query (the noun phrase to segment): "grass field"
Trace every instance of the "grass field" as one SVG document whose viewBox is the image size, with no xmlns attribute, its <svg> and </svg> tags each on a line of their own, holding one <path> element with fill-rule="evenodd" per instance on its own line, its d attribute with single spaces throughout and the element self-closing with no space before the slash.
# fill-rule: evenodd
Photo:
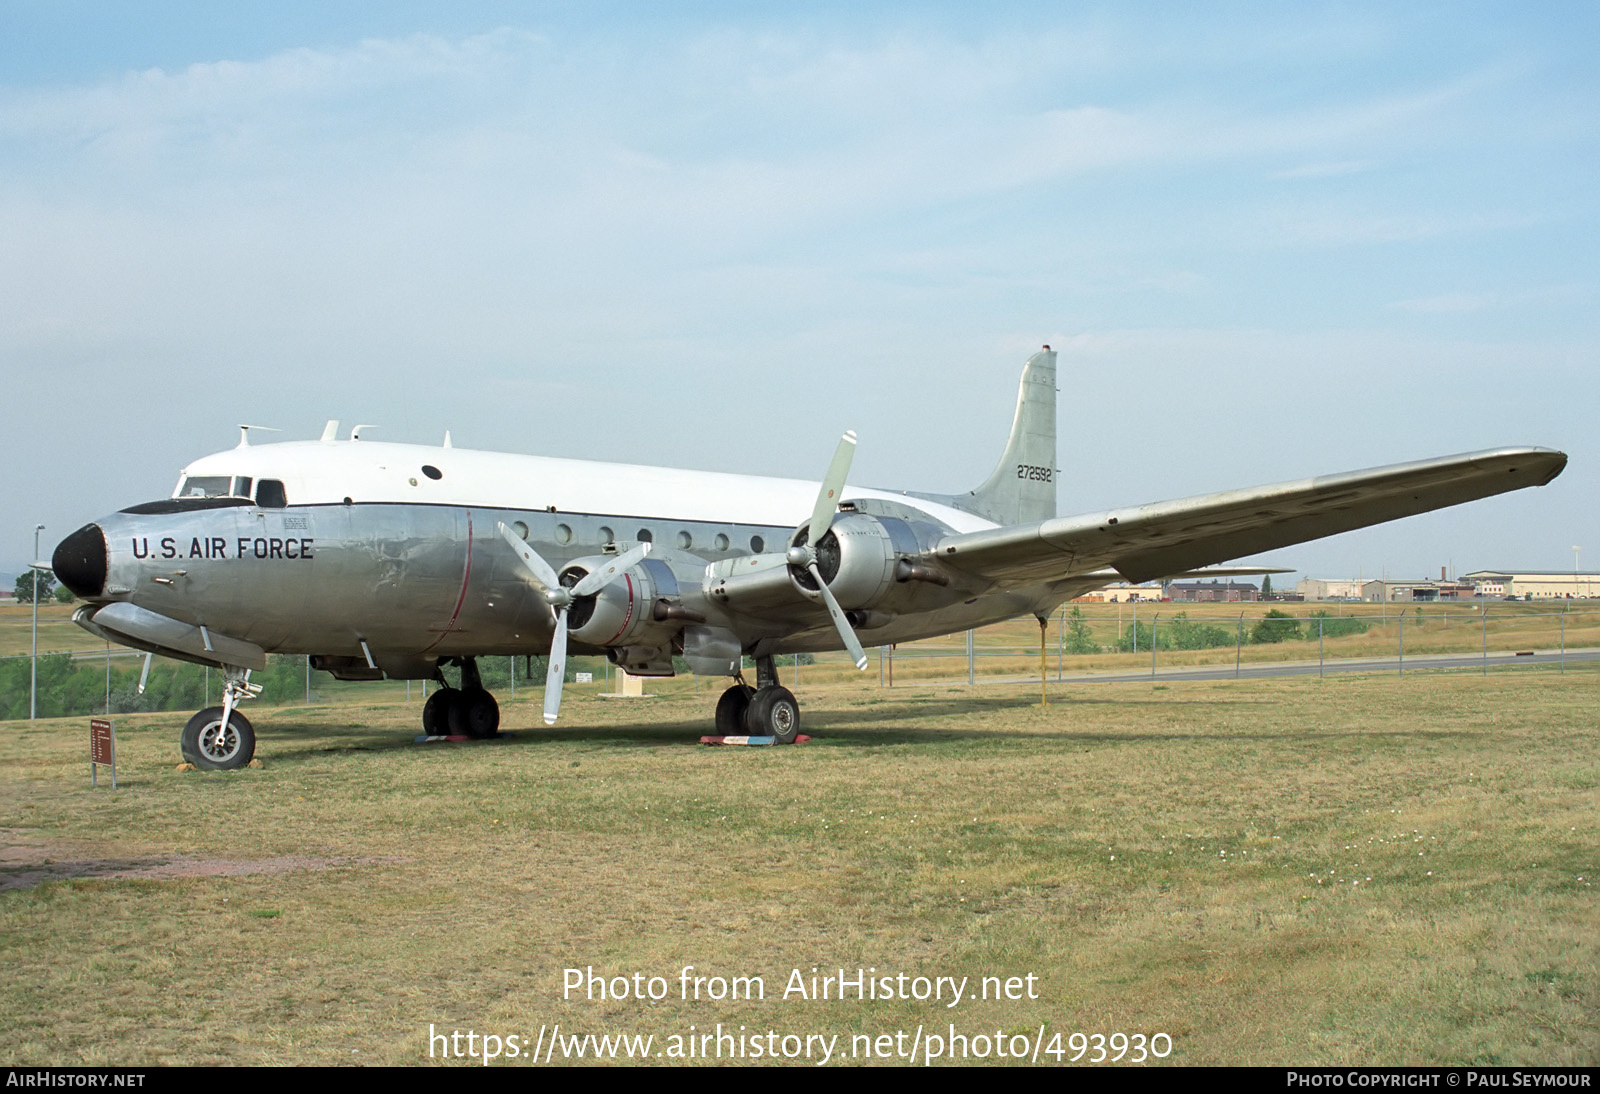
<svg viewBox="0 0 1600 1094">
<path fill-rule="evenodd" d="M 851 1062 L 852 1036 L 930 1031 L 1035 1037 L 1040 1026 L 1072 1057 L 1070 1033 L 1170 1035 L 1170 1064 L 1600 1063 L 1600 745 L 1600 672 L 1590 665 L 1544 670 L 1057 687 L 1042 710 L 1035 685 L 896 687 L 801 682 L 810 744 L 777 750 L 698 747 L 713 693 L 681 690 L 640 702 L 569 693 L 560 726 L 478 744 L 413 745 L 418 702 L 256 709 L 263 768 L 220 775 L 175 772 L 178 714 L 119 718 L 119 791 L 88 787 L 84 720 L 0 723 L 0 933 L 6 953 L 2 1054 L 6 1064 L 426 1063 L 430 1028 L 533 1038 L 558 1022 L 567 1033 L 679 1035 L 713 1030 L 838 1035 L 832 1063 Z M 938 977 L 1034 977 L 1038 999 L 942 1002 L 783 999 L 791 970 Z M 663 1001 L 563 999 L 563 969 L 591 967 L 607 976 L 662 976 Z M 765 1000 L 680 1000 L 680 969 L 701 976 L 762 976 Z M 535 724 L 539 692 L 520 692 L 504 723 Z"/>
</svg>

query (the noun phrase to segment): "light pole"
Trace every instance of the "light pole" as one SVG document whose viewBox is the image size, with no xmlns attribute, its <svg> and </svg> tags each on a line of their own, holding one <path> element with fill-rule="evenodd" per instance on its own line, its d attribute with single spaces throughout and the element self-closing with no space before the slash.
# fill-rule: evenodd
<svg viewBox="0 0 1600 1094">
<path fill-rule="evenodd" d="M 39 588 L 39 571 L 37 565 L 39 554 L 39 542 L 40 534 L 45 526 L 38 523 L 35 530 L 35 544 L 31 566 L 33 590 L 32 603 L 32 634 L 30 680 L 30 720 L 36 719 L 37 651 L 37 631 Z"/>
</svg>

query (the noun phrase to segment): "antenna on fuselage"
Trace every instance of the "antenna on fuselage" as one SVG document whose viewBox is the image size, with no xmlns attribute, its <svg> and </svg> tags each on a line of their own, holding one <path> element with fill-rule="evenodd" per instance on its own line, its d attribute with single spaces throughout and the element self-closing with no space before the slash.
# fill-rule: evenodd
<svg viewBox="0 0 1600 1094">
<path fill-rule="evenodd" d="M 237 447 L 242 448 L 249 447 L 248 434 L 251 429 L 256 429 L 266 431 L 281 431 L 274 427 L 269 427 L 245 424 L 240 424 L 239 428 L 241 431 L 239 443 Z"/>
<path fill-rule="evenodd" d="M 335 441 L 338 427 L 340 423 L 338 419 L 330 419 L 327 422 L 320 438 L 321 443 L 331 443 Z"/>
<path fill-rule="evenodd" d="M 442 447 L 447 449 L 453 447 L 452 444 L 451 434 L 449 430 L 446 429 L 442 446 Z"/>
<path fill-rule="evenodd" d="M 349 440 L 357 442 L 360 438 L 360 434 L 361 430 L 371 428 L 377 428 L 376 424 L 358 424 L 352 428 L 349 436 Z"/>
</svg>

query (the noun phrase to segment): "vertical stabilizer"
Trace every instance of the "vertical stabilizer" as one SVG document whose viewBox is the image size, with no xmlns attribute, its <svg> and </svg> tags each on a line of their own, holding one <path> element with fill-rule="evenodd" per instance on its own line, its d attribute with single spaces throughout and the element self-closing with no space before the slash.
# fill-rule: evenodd
<svg viewBox="0 0 1600 1094">
<path fill-rule="evenodd" d="M 1035 523 L 1056 516 L 1056 353 L 1047 346 L 1027 360 L 1022 374 L 1016 411 L 1008 443 L 995 470 L 981 486 L 952 500 L 961 507 L 1002 525 Z"/>
</svg>

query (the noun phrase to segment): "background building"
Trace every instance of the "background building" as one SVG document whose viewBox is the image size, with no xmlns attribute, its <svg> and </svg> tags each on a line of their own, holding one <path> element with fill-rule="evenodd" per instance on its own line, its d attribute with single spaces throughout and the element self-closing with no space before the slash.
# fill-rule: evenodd
<svg viewBox="0 0 1600 1094">
<path fill-rule="evenodd" d="M 1471 584 L 1484 595 L 1496 595 L 1489 590 L 1497 585 L 1501 591 L 1499 595 L 1525 597 L 1532 599 L 1552 599 L 1600 597 L 1600 572 L 1483 570 L 1462 575 L 1461 581 Z"/>
</svg>

